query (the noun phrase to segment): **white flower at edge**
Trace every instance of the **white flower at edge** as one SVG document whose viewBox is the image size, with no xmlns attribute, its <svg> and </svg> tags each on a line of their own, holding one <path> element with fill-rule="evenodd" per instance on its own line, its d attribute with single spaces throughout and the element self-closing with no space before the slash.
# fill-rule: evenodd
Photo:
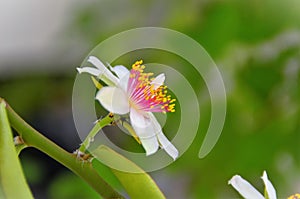
<svg viewBox="0 0 300 199">
<path fill-rule="evenodd" d="M 245 180 L 240 176 L 238 175 L 234 175 L 228 183 L 234 187 L 240 194 L 242 196 L 246 199 L 265 199 L 265 197 L 254 188 L 250 183 Z M 266 171 L 264 171 L 263 174 L 263 176 L 261 177 L 263 181 L 265 186 L 266 198 L 267 199 L 275 199 L 277 198 L 276 193 L 276 191 L 271 182 L 269 180 Z"/>
<path fill-rule="evenodd" d="M 148 78 L 154 74 L 150 73 L 144 73 L 143 68 L 142 61 L 138 61 L 132 65 L 132 69 L 130 71 L 125 67 L 121 65 L 109 68 L 117 75 L 117 77 L 110 72 L 98 58 L 92 56 L 88 58 L 88 62 L 92 63 L 96 68 L 89 67 L 77 68 L 79 73 L 86 72 L 99 78 L 109 85 L 108 86 L 101 88 L 96 95 L 96 99 L 100 102 L 103 107 L 109 111 L 116 114 L 123 115 L 129 113 L 131 124 L 141 142 L 143 147 L 146 151 L 146 155 L 150 155 L 154 153 L 158 150 L 159 146 L 165 150 L 174 160 L 178 157 L 178 151 L 162 132 L 162 129 L 152 112 L 175 112 L 174 108 L 175 104 L 171 104 L 176 100 L 172 100 L 171 97 L 166 95 L 166 86 L 163 85 L 166 76 L 162 73 L 152 80 Z"/>
</svg>

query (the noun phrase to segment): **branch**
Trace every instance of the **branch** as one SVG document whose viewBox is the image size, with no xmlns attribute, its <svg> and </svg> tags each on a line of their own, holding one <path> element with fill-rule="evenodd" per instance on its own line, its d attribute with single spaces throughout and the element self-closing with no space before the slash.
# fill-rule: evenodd
<svg viewBox="0 0 300 199">
<path fill-rule="evenodd" d="M 28 124 L 7 104 L 6 108 L 8 117 L 11 125 L 19 134 L 27 145 L 35 148 L 39 150 L 48 155 L 66 167 L 79 176 L 84 180 L 99 193 L 102 197 L 107 198 L 125 198 L 117 192 L 98 175 L 96 170 L 92 166 L 90 162 L 78 159 L 75 155 L 66 151 L 44 136 Z M 0 102 L 4 101 L 1 97 Z"/>
</svg>

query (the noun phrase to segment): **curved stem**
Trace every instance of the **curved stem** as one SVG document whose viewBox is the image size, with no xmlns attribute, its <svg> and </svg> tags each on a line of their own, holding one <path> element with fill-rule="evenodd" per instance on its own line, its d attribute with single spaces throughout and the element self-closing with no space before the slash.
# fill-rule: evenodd
<svg viewBox="0 0 300 199">
<path fill-rule="evenodd" d="M 80 152 L 84 153 L 87 149 L 89 146 L 90 142 L 92 142 L 92 141 L 98 132 L 104 127 L 111 124 L 114 120 L 112 112 L 111 114 L 110 112 L 107 116 L 98 121 L 97 122 L 93 128 L 85 139 L 82 143 L 79 149 L 79 153 Z"/>
<path fill-rule="evenodd" d="M 98 175 L 96 170 L 92 167 L 91 163 L 87 161 L 83 161 L 79 159 L 73 154 L 66 151 L 44 136 L 34 129 L 28 124 L 7 104 L 7 114 L 11 125 L 20 135 L 26 144 L 26 145 L 31 146 L 45 153 L 68 168 L 83 179 L 100 194 L 103 198 L 124 198 L 109 185 Z M 0 98 L 0 102 L 4 99 Z"/>
</svg>

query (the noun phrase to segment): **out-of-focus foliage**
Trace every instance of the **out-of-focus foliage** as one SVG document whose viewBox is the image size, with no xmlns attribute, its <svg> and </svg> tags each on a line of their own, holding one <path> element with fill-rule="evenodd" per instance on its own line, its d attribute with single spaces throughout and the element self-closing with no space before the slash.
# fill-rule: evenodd
<svg viewBox="0 0 300 199">
<path fill-rule="evenodd" d="M 101 198 L 96 192 L 78 177 L 73 174 L 69 172 L 65 172 L 55 178 L 57 179 L 49 186 L 48 195 L 49 193 L 49 198 L 58 199 L 62 199 L 83 198 Z"/>
<path fill-rule="evenodd" d="M 129 53 L 116 60 L 113 64 L 123 64 L 128 66 L 141 57 L 147 62 L 154 62 L 166 64 L 172 66 L 181 72 L 190 82 L 197 93 L 200 100 L 201 119 L 198 134 L 188 151 L 174 163 L 161 171 L 157 171 L 152 173 L 158 183 L 166 181 L 161 173 L 168 173 L 172 180 L 165 184 L 161 185 L 162 191 L 176 197 L 176 192 L 189 198 L 232 198 L 238 196 L 226 182 L 235 174 L 239 174 L 249 181 L 262 192 L 263 186 L 258 177 L 265 169 L 278 192 L 279 198 L 287 196 L 299 191 L 300 177 L 300 152 L 299 148 L 300 132 L 300 2 L 296 0 L 279 1 L 269 0 L 265 1 L 253 0 L 240 1 L 236 0 L 226 1 L 217 0 L 211 1 L 196 1 L 192 0 L 184 1 L 104 1 L 95 2 L 79 5 L 74 4 L 74 14 L 70 23 L 66 30 L 66 34 L 81 38 L 92 48 L 100 42 L 112 35 L 131 28 L 147 26 L 156 26 L 174 29 L 188 35 L 200 43 L 208 52 L 216 62 L 225 81 L 228 103 L 226 122 L 223 132 L 216 146 L 210 154 L 203 159 L 198 159 L 198 152 L 208 126 L 210 118 L 210 105 L 209 96 L 204 83 L 200 75 L 196 75 L 194 71 L 184 59 L 170 53 L 151 50 Z M 54 114 L 62 114 L 60 110 L 70 109 L 72 78 L 63 78 L 58 81 L 50 76 L 46 78 L 37 78 L 40 74 L 33 74 L 37 77 L 26 78 L 22 77 L 11 80 L 2 81 L 0 88 L 0 95 L 8 100 L 17 110 L 24 111 L 38 125 L 40 119 L 49 117 L 34 118 L 33 115 Z M 62 186 L 76 187 L 82 184 L 73 178 L 69 180 L 54 176 L 51 192 L 63 192 Z M 172 124 L 173 118 L 170 118 L 163 131 L 170 137 L 175 136 L 171 133 L 176 131 L 177 125 Z M 51 133 L 56 121 L 52 119 L 40 128 Z M 133 141 L 129 141 L 126 146 L 133 149 L 138 145 Z M 78 135 L 74 132 L 68 132 L 69 139 Z M 73 150 L 80 144 L 73 142 Z M 185 178 L 179 186 L 175 181 L 180 181 Z M 179 121 L 175 112 L 174 121 Z M 107 128 L 108 133 L 115 128 Z M 93 197 L 89 192 L 85 197 Z M 69 73 L 75 76 L 75 70 Z M 55 131 L 63 132 L 58 127 Z M 65 139 L 56 137 L 57 141 Z"/>
</svg>

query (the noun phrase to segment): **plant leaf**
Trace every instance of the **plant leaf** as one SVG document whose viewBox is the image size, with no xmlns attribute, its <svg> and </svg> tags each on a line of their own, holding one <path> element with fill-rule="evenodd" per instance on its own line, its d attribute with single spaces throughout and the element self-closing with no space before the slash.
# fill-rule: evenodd
<svg viewBox="0 0 300 199">
<path fill-rule="evenodd" d="M 126 171 L 133 171 L 131 172 L 127 172 L 121 171 L 111 168 L 112 171 L 119 180 L 127 192 L 131 199 L 138 199 L 142 198 L 147 199 L 147 198 L 151 199 L 155 198 L 156 199 L 165 199 L 165 197 L 161 191 L 151 177 L 144 171 L 134 163 L 123 156 L 114 151 L 106 146 L 102 145 L 93 150 L 92 154 L 101 161 L 108 162 L 114 164 L 121 164 L 126 167 Z"/>
<path fill-rule="evenodd" d="M 124 189 L 117 177 L 114 174 L 110 168 L 104 164 L 99 161 L 98 159 L 94 158 L 92 161 L 92 165 L 93 167 L 104 180 L 111 186 L 116 190 L 119 192 L 124 191 Z"/>
<path fill-rule="evenodd" d="M 5 198 L 16 198 L 29 199 L 33 198 L 33 197 L 24 176 L 18 156 L 14 145 L 12 133 L 7 116 L 6 109 L 6 105 L 4 101 L 1 101 L 0 104 L 0 178 L 1 186 L 0 197 L 1 195 L 1 191 Z"/>
</svg>

